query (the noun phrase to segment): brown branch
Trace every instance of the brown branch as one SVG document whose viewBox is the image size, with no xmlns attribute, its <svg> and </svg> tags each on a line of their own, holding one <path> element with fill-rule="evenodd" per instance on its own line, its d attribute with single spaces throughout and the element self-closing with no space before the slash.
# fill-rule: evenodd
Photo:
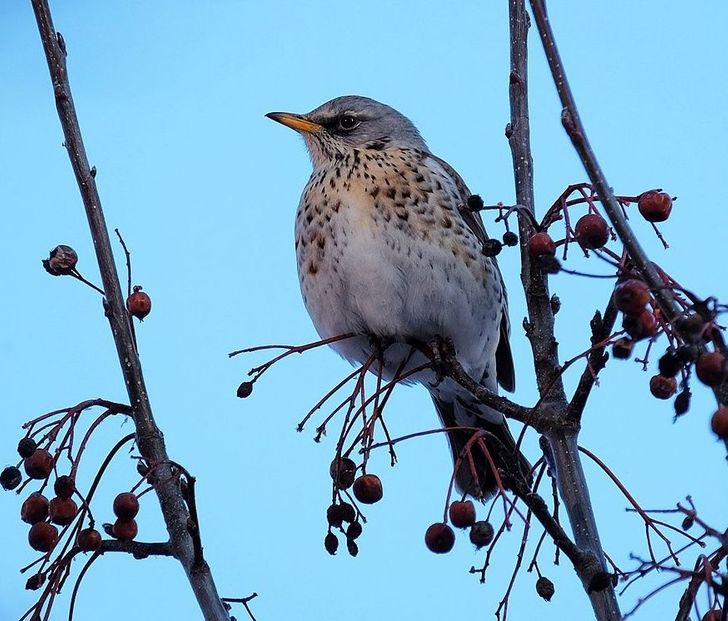
<svg viewBox="0 0 728 621">
<path fill-rule="evenodd" d="M 108 233 L 95 180 L 95 172 L 89 165 L 71 92 L 66 65 L 66 48 L 63 38 L 54 28 L 47 0 L 31 0 L 48 65 L 58 113 L 65 139 L 65 144 L 82 198 L 98 261 L 106 303 L 106 310 L 133 412 L 138 450 L 149 463 L 164 463 L 169 460 L 162 435 L 153 418 L 141 366 L 132 335 L 129 316 L 126 310 Z M 191 538 L 187 530 L 189 514 L 176 479 L 169 476 L 169 466 L 162 466 L 155 488 L 170 538 L 170 545 L 183 567 L 206 620 L 229 621 L 229 616 L 219 597 L 209 568 L 193 572 L 194 553 Z"/>
</svg>

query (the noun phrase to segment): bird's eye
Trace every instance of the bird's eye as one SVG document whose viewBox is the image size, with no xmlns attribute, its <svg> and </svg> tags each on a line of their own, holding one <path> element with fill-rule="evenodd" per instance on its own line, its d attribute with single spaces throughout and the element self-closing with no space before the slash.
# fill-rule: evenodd
<svg viewBox="0 0 728 621">
<path fill-rule="evenodd" d="M 352 115 L 347 114 L 340 117 L 338 124 L 340 129 L 348 131 L 353 129 L 360 124 L 359 123 L 358 119 Z"/>
</svg>

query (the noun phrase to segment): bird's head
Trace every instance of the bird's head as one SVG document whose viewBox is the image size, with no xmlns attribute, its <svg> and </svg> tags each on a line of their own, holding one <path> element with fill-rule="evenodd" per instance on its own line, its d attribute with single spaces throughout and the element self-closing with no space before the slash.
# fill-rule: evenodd
<svg viewBox="0 0 728 621">
<path fill-rule="evenodd" d="M 306 114 L 296 114 L 281 112 L 272 112 L 266 116 L 291 128 L 300 133 L 304 139 L 315 167 L 323 165 L 332 160 L 340 158 L 352 149 L 366 149 L 381 150 L 391 148 L 409 148 L 427 151 L 427 146 L 412 122 L 393 108 L 369 98 L 360 96 L 342 96 L 329 101 Z"/>
</svg>

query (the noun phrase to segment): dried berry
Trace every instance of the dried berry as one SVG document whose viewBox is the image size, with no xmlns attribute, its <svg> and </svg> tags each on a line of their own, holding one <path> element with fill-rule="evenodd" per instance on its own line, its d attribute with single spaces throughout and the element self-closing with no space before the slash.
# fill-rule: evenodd
<svg viewBox="0 0 728 621">
<path fill-rule="evenodd" d="M 467 205 L 470 210 L 474 211 L 478 211 L 484 208 L 484 204 L 483 200 L 479 195 L 475 194 L 468 197 L 467 201 Z"/>
<path fill-rule="evenodd" d="M 606 244 L 609 239 L 609 228 L 603 217 L 598 214 L 591 213 L 583 216 L 578 220 L 575 226 L 575 236 L 577 241 L 583 248 L 592 249 L 602 248 Z"/>
<path fill-rule="evenodd" d="M 728 406 L 721 406 L 713 415 L 711 421 L 711 428 L 716 435 L 722 439 L 728 439 Z"/>
<path fill-rule="evenodd" d="M 712 387 L 718 386 L 723 382 L 726 377 L 726 371 L 727 369 L 725 357 L 718 351 L 702 353 L 698 358 L 695 366 L 697 377 L 705 384 Z"/>
<path fill-rule="evenodd" d="M 342 505 L 333 504 L 328 507 L 327 512 L 327 520 L 329 525 L 333 527 L 339 527 L 343 524 Z"/>
<path fill-rule="evenodd" d="M 50 274 L 56 276 L 63 275 L 67 275 L 73 272 L 77 263 L 78 259 L 77 253 L 70 247 L 66 245 L 59 245 L 49 252 L 49 258 L 42 261 L 44 269 Z"/>
<path fill-rule="evenodd" d="M 694 524 L 694 517 L 691 515 L 687 515 L 683 520 L 681 526 L 683 530 L 689 530 Z"/>
<path fill-rule="evenodd" d="M 554 242 L 550 235 L 545 230 L 534 234 L 527 242 L 527 246 L 529 253 L 532 257 L 538 257 L 548 255 L 555 255 L 556 247 Z"/>
<path fill-rule="evenodd" d="M 330 466 L 330 474 L 338 489 L 348 489 L 353 484 L 355 479 L 356 465 L 353 460 L 345 457 L 333 460 Z"/>
<path fill-rule="evenodd" d="M 32 526 L 29 532 L 28 539 L 30 546 L 35 550 L 41 552 L 48 552 L 53 549 L 58 539 L 58 531 L 56 527 L 47 522 L 38 522 Z"/>
<path fill-rule="evenodd" d="M 138 285 L 133 287 L 133 292 L 127 299 L 126 306 L 130 315 L 139 319 L 142 320 L 151 312 L 151 299 L 146 293 L 142 291 L 142 287 Z"/>
<path fill-rule="evenodd" d="M 81 550 L 85 552 L 89 552 L 97 550 L 101 545 L 102 540 L 101 535 L 95 528 L 87 528 L 80 531 L 76 540 L 76 544 L 79 548 Z"/>
<path fill-rule="evenodd" d="M 490 257 L 494 257 L 498 255 L 502 250 L 503 244 L 498 240 L 493 238 L 489 238 L 483 242 L 481 251 L 484 256 Z"/>
<path fill-rule="evenodd" d="M 644 309 L 641 313 L 633 315 L 628 313 L 624 317 L 622 326 L 629 336 L 634 340 L 639 340 L 652 337 L 657 333 L 657 322 L 653 313 L 648 309 Z"/>
<path fill-rule="evenodd" d="M 132 520 L 137 514 L 139 510 L 139 502 L 137 496 L 130 492 L 125 492 L 117 495 L 114 500 L 113 505 L 114 514 L 121 520 Z"/>
<path fill-rule="evenodd" d="M 27 475 L 33 479 L 45 479 L 50 473 L 53 467 L 53 458 L 47 449 L 36 449 L 31 456 L 24 459 L 24 468 Z"/>
<path fill-rule="evenodd" d="M 33 439 L 29 437 L 25 437 L 20 440 L 18 444 L 17 451 L 21 458 L 26 458 L 31 456 L 37 447 L 37 443 Z"/>
<path fill-rule="evenodd" d="M 449 508 L 449 517 L 452 525 L 458 528 L 467 528 L 471 526 L 475 523 L 476 513 L 475 507 L 472 501 L 466 500 L 468 501 L 458 501 L 452 502 Z"/>
<path fill-rule="evenodd" d="M 537 260 L 540 267 L 543 272 L 550 275 L 557 274 L 561 269 L 561 265 L 559 261 L 555 256 L 551 255 L 543 255 L 539 257 L 538 256 Z"/>
<path fill-rule="evenodd" d="M 363 529 L 360 522 L 353 522 L 348 525 L 346 532 L 347 539 L 357 539 L 361 534 Z"/>
<path fill-rule="evenodd" d="M 634 346 L 634 341 L 628 338 L 620 338 L 613 344 L 612 349 L 612 354 L 615 358 L 620 359 L 627 359 L 631 356 Z"/>
<path fill-rule="evenodd" d="M 622 312 L 635 315 L 641 313 L 650 300 L 650 293 L 648 285 L 639 279 L 629 279 L 622 282 L 616 286 L 613 296 L 615 307 Z"/>
<path fill-rule="evenodd" d="M 675 323 L 675 327 L 680 336 L 687 342 L 691 344 L 698 344 L 704 342 L 707 331 L 707 323 L 703 317 L 698 313 L 693 314 L 679 318 Z"/>
<path fill-rule="evenodd" d="M 325 536 L 324 542 L 324 546 L 327 552 L 331 555 L 335 555 L 339 544 L 338 539 L 334 533 L 330 532 Z"/>
<path fill-rule="evenodd" d="M 449 552 L 453 548 L 455 540 L 455 534 L 451 527 L 445 523 L 433 523 L 427 530 L 425 534 L 425 542 L 428 549 L 435 553 L 441 554 Z"/>
<path fill-rule="evenodd" d="M 19 469 L 14 466 L 5 467 L 0 474 L 0 485 L 6 490 L 11 490 L 17 487 L 22 482 L 22 475 Z"/>
<path fill-rule="evenodd" d="M 54 483 L 54 490 L 57 496 L 61 498 L 70 498 L 73 494 L 75 490 L 75 483 L 73 478 L 68 475 L 63 475 L 58 477 Z"/>
<path fill-rule="evenodd" d="M 543 576 L 538 578 L 536 585 L 536 591 L 538 595 L 546 601 L 550 601 L 553 596 L 555 592 L 555 588 L 553 582 L 547 578 Z"/>
<path fill-rule="evenodd" d="M 51 521 L 56 524 L 63 526 L 70 524 L 74 519 L 78 510 L 76 503 L 71 498 L 66 498 L 54 497 L 49 504 L 49 513 Z"/>
<path fill-rule="evenodd" d="M 340 505 L 341 514 L 343 522 L 352 523 L 356 520 L 356 511 L 352 505 L 348 503 L 344 502 Z"/>
<path fill-rule="evenodd" d="M 511 231 L 506 231 L 503 235 L 503 245 L 511 247 L 518 245 L 518 236 Z"/>
<path fill-rule="evenodd" d="M 476 521 L 470 529 L 469 537 L 472 544 L 479 548 L 489 545 L 492 541 L 494 536 L 494 530 L 491 524 L 486 521 Z"/>
<path fill-rule="evenodd" d="M 117 519 L 113 525 L 112 530 L 112 535 L 117 539 L 124 541 L 131 540 L 135 538 L 138 532 L 138 527 L 136 521 L 133 519 L 125 520 L 121 519 Z"/>
<path fill-rule="evenodd" d="M 358 545 L 352 538 L 347 538 L 346 542 L 347 546 L 347 550 L 352 557 L 357 557 L 359 550 Z"/>
<path fill-rule="evenodd" d="M 662 222 L 668 219 L 671 212 L 673 202 L 671 197 L 667 193 L 654 191 L 650 191 L 641 195 L 638 201 L 638 208 L 641 215 L 649 222 Z"/>
<path fill-rule="evenodd" d="M 658 369 L 661 375 L 671 377 L 675 377 L 679 372 L 682 367 L 682 362 L 676 353 L 668 350 L 658 361 Z"/>
<path fill-rule="evenodd" d="M 664 400 L 669 398 L 676 393 L 677 383 L 675 377 L 669 377 L 658 374 L 652 377 L 649 384 L 650 391 L 655 398 Z"/>
<path fill-rule="evenodd" d="M 237 390 L 237 397 L 243 399 L 248 397 L 252 394 L 253 388 L 253 382 L 249 381 L 243 381 L 239 386 Z"/>
<path fill-rule="evenodd" d="M 697 346 L 691 345 L 680 345 L 676 350 L 676 354 L 679 360 L 684 364 L 688 364 L 696 361 L 699 356 L 700 352 Z"/>
<path fill-rule="evenodd" d="M 381 482 L 378 476 L 371 474 L 367 474 L 359 477 L 354 481 L 353 488 L 354 496 L 361 502 L 365 504 L 372 504 L 377 502 L 383 498 L 383 490 Z"/>
<path fill-rule="evenodd" d="M 674 404 L 675 415 L 678 416 L 684 415 L 688 411 L 690 404 L 691 393 L 686 387 L 677 395 L 675 399 Z"/>
<path fill-rule="evenodd" d="M 45 580 L 45 574 L 39 573 L 30 576 L 26 582 L 25 589 L 28 590 L 36 590 L 40 588 L 44 584 Z"/>
<path fill-rule="evenodd" d="M 31 525 L 43 521 L 48 517 L 49 509 L 49 502 L 47 498 L 39 492 L 34 492 L 24 501 L 21 507 L 21 520 Z"/>
</svg>

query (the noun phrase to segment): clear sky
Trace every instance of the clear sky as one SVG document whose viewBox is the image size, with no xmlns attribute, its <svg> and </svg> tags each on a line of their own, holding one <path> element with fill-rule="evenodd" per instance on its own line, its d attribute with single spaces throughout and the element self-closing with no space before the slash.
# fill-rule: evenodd
<svg viewBox="0 0 728 621">
<path fill-rule="evenodd" d="M 205 551 L 224 595 L 261 594 L 254 604 L 258 619 L 491 619 L 510 575 L 519 533 L 509 535 L 482 586 L 467 571 L 484 560 L 461 534 L 449 556 L 434 556 L 423 545 L 423 532 L 441 513 L 450 470 L 448 449 L 440 435 L 403 444 L 397 468 L 390 469 L 383 451 L 370 466 L 384 481 L 385 499 L 369 510 L 358 558 L 328 556 L 322 547 L 334 438 L 313 444 L 313 427 L 297 435 L 295 423 L 350 367 L 325 349 L 286 361 L 264 378 L 246 402 L 235 398 L 235 387 L 262 357 L 226 358 L 232 349 L 266 343 L 303 343 L 316 338 L 298 292 L 292 237 L 294 210 L 311 168 L 302 143 L 293 133 L 263 117 L 270 110 L 306 111 L 339 94 L 363 94 L 389 103 L 413 119 L 434 152 L 448 160 L 488 202 L 514 202 L 510 156 L 506 140 L 508 57 L 507 2 L 228 2 L 52 1 L 56 26 L 66 38 L 74 97 L 110 227 L 119 227 L 133 253 L 134 277 L 153 297 L 154 311 L 137 332 L 155 414 L 165 434 L 170 454 L 196 475 Z M 551 18 L 586 127 L 612 186 L 624 194 L 660 186 L 679 198 L 664 232 L 672 247 L 665 253 L 639 217 L 633 222 L 655 260 L 697 293 L 726 297 L 724 241 L 728 220 L 724 206 L 726 122 L 725 3 L 552 1 Z M 95 396 L 126 399 L 106 321 L 97 294 L 70 280 L 45 275 L 39 261 L 59 242 L 78 249 L 82 273 L 98 282 L 91 243 L 57 119 L 47 70 L 29 2 L 4 2 L 0 7 L 0 197 L 4 218 L 0 231 L 6 275 L 0 313 L 0 463 L 12 463 L 23 420 Z M 713 405 L 708 392 L 696 386 L 691 414 L 673 425 L 671 405 L 649 397 L 646 375 L 632 362 L 610 363 L 585 417 L 581 443 L 602 457 L 647 508 L 669 507 L 691 492 L 706 518 L 723 531 L 726 512 L 724 452 L 707 428 Z M 194 602 L 177 563 L 106 555 L 90 571 L 82 588 L 76 619 L 198 619 Z M 531 34 L 531 104 L 538 207 L 542 213 L 567 184 L 586 180 L 559 123 L 560 110 L 537 38 Z M 550 605 L 535 596 L 531 573 L 518 577 L 509 619 L 588 619 L 590 608 L 569 566 L 551 567 L 552 546 L 545 545 L 540 568 L 557 584 Z M 0 495 L 3 553 L 0 562 L 0 619 L 15 619 L 33 601 L 16 569 L 32 560 L 15 494 Z M 603 474 L 586 464 L 606 550 L 624 568 L 634 567 L 628 554 L 647 555 L 642 526 Z M 586 348 L 589 316 L 609 299 L 609 282 L 556 276 L 551 287 L 563 300 L 557 331 L 565 360 Z M 530 351 L 520 326 L 524 311 L 517 252 L 504 252 L 500 261 L 510 292 L 519 402 L 533 404 L 535 397 Z M 388 425 L 395 436 L 432 427 L 436 420 L 427 394 L 418 388 L 402 388 L 388 407 Z M 120 458 L 99 492 L 97 515 L 109 520 L 111 499 L 136 481 L 133 466 Z M 79 475 L 86 484 L 109 446 L 132 426 L 108 421 Z M 143 498 L 139 539 L 164 537 L 155 499 Z M 673 588 L 642 609 L 636 619 L 670 618 L 681 590 Z M 624 610 L 666 577 L 632 586 L 623 599 Z M 54 618 L 65 619 L 66 589 Z M 537 459 L 536 440 L 529 436 L 526 450 Z M 603 269 L 575 260 L 573 267 Z"/>
</svg>

